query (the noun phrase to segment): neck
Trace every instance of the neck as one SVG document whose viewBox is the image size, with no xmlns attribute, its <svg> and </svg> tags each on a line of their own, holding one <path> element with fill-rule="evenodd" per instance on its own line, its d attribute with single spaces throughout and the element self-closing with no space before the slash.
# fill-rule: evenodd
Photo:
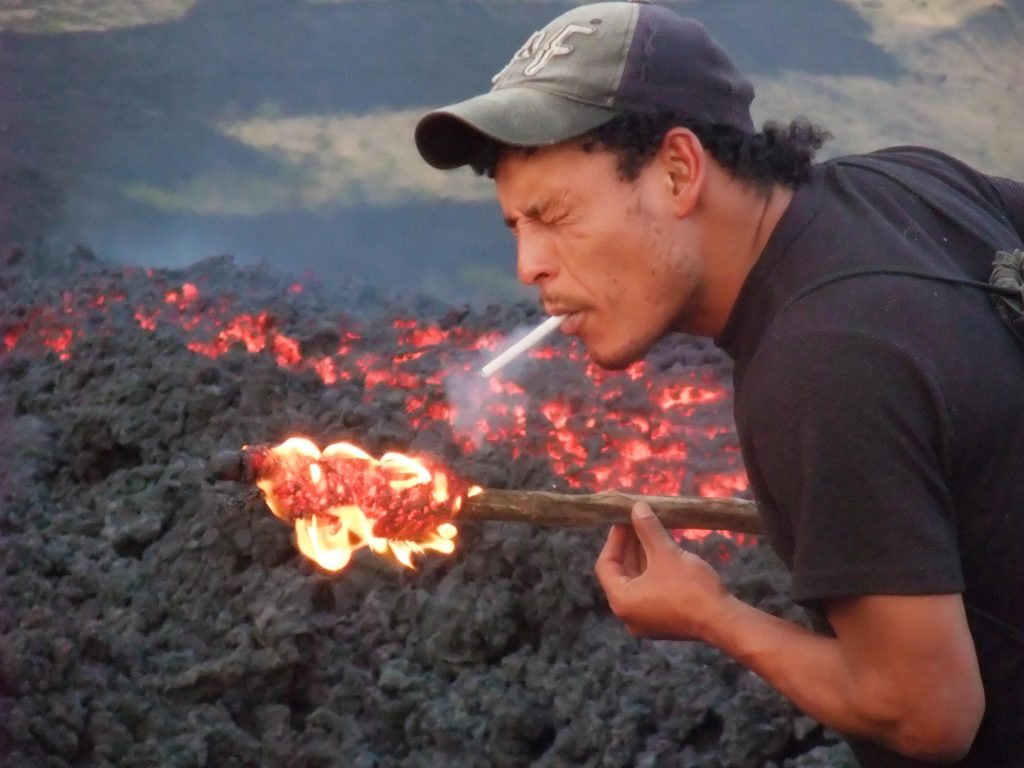
<svg viewBox="0 0 1024 768">
<path fill-rule="evenodd" d="M 722 173 L 718 194 L 708 197 L 716 202 L 709 204 L 707 227 L 705 231 L 704 246 L 707 285 L 706 295 L 709 326 L 699 332 L 715 337 L 722 331 L 747 277 L 764 250 L 772 234 L 793 198 L 793 189 L 782 185 L 773 185 L 765 194 Z"/>
<path fill-rule="evenodd" d="M 790 188 L 779 185 L 774 185 L 768 191 L 763 201 L 751 241 L 752 245 L 748 250 L 749 267 L 747 272 L 759 258 L 778 222 L 792 197 L 792 192 Z"/>
</svg>

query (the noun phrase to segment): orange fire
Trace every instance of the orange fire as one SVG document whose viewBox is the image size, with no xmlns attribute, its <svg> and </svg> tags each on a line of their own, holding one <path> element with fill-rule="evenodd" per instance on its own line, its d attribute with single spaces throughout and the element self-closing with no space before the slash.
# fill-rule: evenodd
<svg viewBox="0 0 1024 768">
<path fill-rule="evenodd" d="M 339 571 L 348 565 L 354 552 L 365 547 L 380 555 L 389 555 L 407 568 L 413 568 L 412 556 L 429 550 L 449 554 L 454 551 L 457 528 L 450 522 L 460 510 L 463 499 L 481 492 L 478 486 L 470 486 L 441 468 L 431 468 L 423 461 L 398 453 L 388 453 L 378 460 L 350 443 L 334 443 L 321 450 L 307 438 L 295 437 L 269 449 L 250 449 L 250 463 L 257 476 L 256 483 L 274 515 L 294 524 L 298 550 L 328 571 Z"/>
</svg>

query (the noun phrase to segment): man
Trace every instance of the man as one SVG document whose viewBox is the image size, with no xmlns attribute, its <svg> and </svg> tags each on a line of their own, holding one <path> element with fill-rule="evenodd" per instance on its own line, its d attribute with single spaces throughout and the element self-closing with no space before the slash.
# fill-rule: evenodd
<svg viewBox="0 0 1024 768">
<path fill-rule="evenodd" d="M 613 610 L 637 636 L 704 640 L 748 666 L 817 720 L 848 735 L 863 766 L 910 766 L 940 761 L 989 768 L 1024 765 L 1024 352 L 986 292 L 965 282 L 987 283 L 995 253 L 1024 247 L 1024 185 L 983 175 L 937 152 L 907 147 L 811 165 L 826 134 L 807 124 L 753 126 L 749 111 L 754 89 L 700 25 L 654 5 L 614 2 L 575 7 L 532 36 L 495 77 L 492 92 L 428 114 L 417 126 L 416 141 L 423 158 L 439 169 L 466 165 L 493 176 L 506 223 L 518 239 L 518 277 L 539 289 L 547 312 L 568 315 L 562 330 L 579 337 L 598 364 L 618 369 L 640 358 L 671 329 L 710 336 L 734 358 L 735 413 L 744 459 L 771 544 L 793 572 L 793 597 L 824 617 L 820 635 L 761 612 L 728 595 L 711 566 L 678 548 L 644 504 L 633 510 L 633 525 L 613 528 L 595 569 Z"/>
</svg>

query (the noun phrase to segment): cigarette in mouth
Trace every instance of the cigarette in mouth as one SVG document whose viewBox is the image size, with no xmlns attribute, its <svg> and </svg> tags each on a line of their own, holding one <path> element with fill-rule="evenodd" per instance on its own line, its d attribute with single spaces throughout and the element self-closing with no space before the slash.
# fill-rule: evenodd
<svg viewBox="0 0 1024 768">
<path fill-rule="evenodd" d="M 564 314 L 550 317 L 518 341 L 510 346 L 482 368 L 481 373 L 485 379 L 508 363 L 537 344 L 562 324 L 566 317 Z"/>
</svg>

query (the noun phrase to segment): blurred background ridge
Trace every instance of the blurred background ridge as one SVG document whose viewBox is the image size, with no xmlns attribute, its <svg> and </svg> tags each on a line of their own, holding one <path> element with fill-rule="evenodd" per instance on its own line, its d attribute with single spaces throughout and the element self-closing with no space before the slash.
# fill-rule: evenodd
<svg viewBox="0 0 1024 768">
<path fill-rule="evenodd" d="M 525 296 L 514 280 L 514 249 L 492 197 L 491 183 L 465 171 L 445 174 L 425 166 L 412 147 L 411 128 L 424 110 L 480 92 L 521 42 L 571 3 L 532 0 L 0 0 L 0 245 L 17 242 L 31 252 L 61 254 L 79 242 L 118 262 L 177 267 L 213 253 L 232 252 L 240 262 L 265 262 L 282 269 L 421 292 L 452 303 L 479 303 Z M 1024 41 L 1024 0 L 792 0 L 786 3 L 752 3 L 741 0 L 693 0 L 665 4 L 705 22 L 753 79 L 759 93 L 754 106 L 756 121 L 806 116 L 834 132 L 825 156 L 902 143 L 922 143 L 950 152 L 988 172 L 1024 178 L 1024 94 L 1019 71 Z"/>
</svg>

